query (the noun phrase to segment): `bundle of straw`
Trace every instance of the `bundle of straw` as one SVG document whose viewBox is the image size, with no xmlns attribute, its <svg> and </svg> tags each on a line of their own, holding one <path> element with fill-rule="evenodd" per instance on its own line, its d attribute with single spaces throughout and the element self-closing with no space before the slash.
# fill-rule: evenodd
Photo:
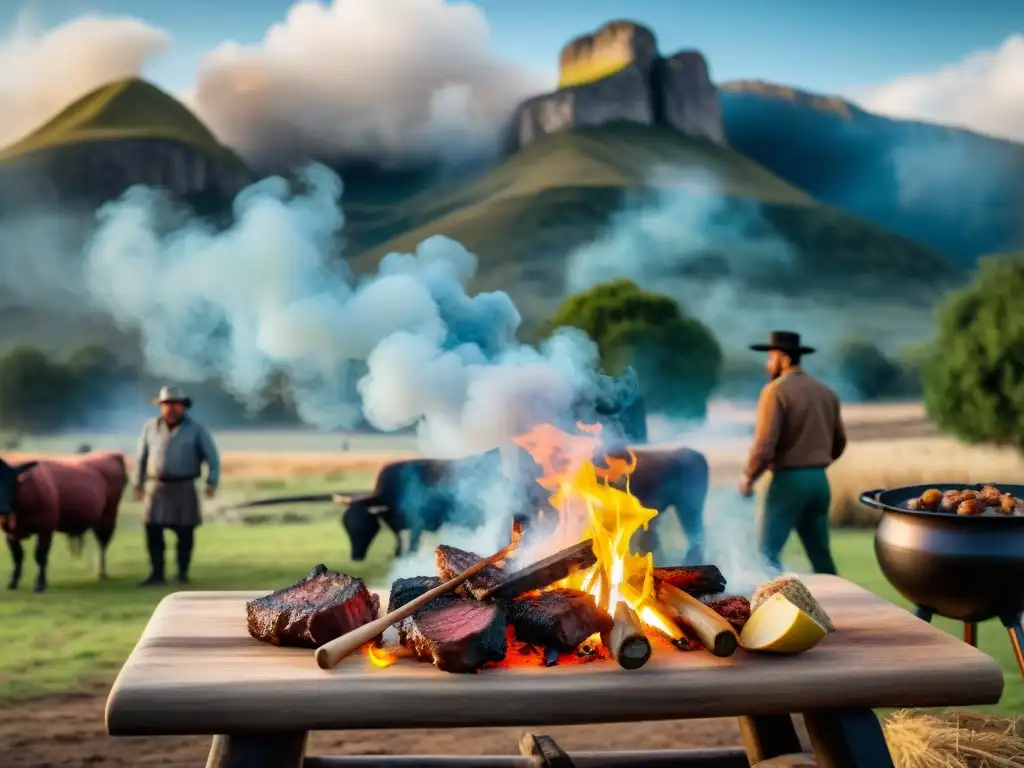
<svg viewBox="0 0 1024 768">
<path fill-rule="evenodd" d="M 952 712 L 941 714 L 905 711 L 898 711 L 883 722 L 885 736 L 896 768 L 1024 768 L 1024 720 L 995 718 L 974 712 Z"/>
</svg>

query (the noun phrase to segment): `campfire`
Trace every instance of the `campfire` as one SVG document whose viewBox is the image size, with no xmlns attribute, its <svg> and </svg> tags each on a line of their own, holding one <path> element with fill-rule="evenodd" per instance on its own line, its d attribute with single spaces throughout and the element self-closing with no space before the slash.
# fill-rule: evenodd
<svg viewBox="0 0 1024 768">
<path fill-rule="evenodd" d="M 440 596 L 397 624 L 401 649 L 374 643 L 366 647 L 373 667 L 388 667 L 401 655 L 414 655 L 451 672 L 473 672 L 482 668 L 591 662 L 610 658 L 626 669 L 637 669 L 649 661 L 655 647 L 672 652 L 702 648 L 726 657 L 738 647 L 738 632 L 749 615 L 749 603 L 742 597 L 722 598 L 726 580 L 715 566 L 655 568 L 652 553 L 630 550 L 638 532 L 646 529 L 659 512 L 643 506 L 629 490 L 629 479 L 638 462 L 631 452 L 625 458 L 606 456 L 601 467 L 593 460 L 600 447 L 601 426 L 578 425 L 582 434 L 572 436 L 550 425 L 541 425 L 513 441 L 530 454 L 543 470 L 539 482 L 549 493 L 550 509 L 538 511 L 536 525 L 527 529 L 519 519 L 513 525 L 509 558 L 481 567 L 454 593 Z M 392 587 L 388 611 L 394 611 L 482 561 L 482 556 L 442 544 L 436 551 L 438 575 L 397 580 Z"/>
</svg>

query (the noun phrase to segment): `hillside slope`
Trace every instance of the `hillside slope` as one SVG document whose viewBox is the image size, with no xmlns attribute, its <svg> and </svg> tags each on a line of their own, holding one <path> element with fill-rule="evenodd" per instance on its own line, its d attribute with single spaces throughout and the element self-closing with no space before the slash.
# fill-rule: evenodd
<svg viewBox="0 0 1024 768">
<path fill-rule="evenodd" d="M 946 254 L 965 266 L 973 266 L 979 254 L 1024 247 L 1024 225 L 1018 213 L 1024 208 L 1024 146 L 958 129 L 918 122 L 895 120 L 871 114 L 839 98 L 812 94 L 761 81 L 739 81 L 718 86 L 729 145 L 824 202 L 836 206 Z"/>
<path fill-rule="evenodd" d="M 818 204 L 811 196 L 734 151 L 670 130 L 623 123 L 544 137 L 478 179 L 458 187 L 430 190 L 396 206 L 351 214 L 347 232 L 356 255 L 352 261 L 359 271 L 370 270 L 386 252 L 411 250 L 426 237 L 439 233 L 453 237 L 481 257 L 478 289 L 504 288 L 528 299 L 560 297 L 564 293 L 566 256 L 606 232 L 612 222 L 622 223 L 622 208 L 665 210 L 664 195 L 708 211 L 702 220 L 681 216 L 677 274 L 698 279 L 729 277 L 729 251 L 746 238 L 765 237 L 765 230 L 794 249 L 798 263 L 771 276 L 759 269 L 758 285 L 791 293 L 829 287 L 846 290 L 851 279 L 866 279 L 879 292 L 904 292 L 913 284 L 946 284 L 962 279 L 964 273 L 939 254 L 836 209 Z M 703 228 L 701 254 L 692 253 L 693 227 Z M 668 272 L 673 273 L 671 253 L 661 261 Z"/>
<path fill-rule="evenodd" d="M 183 198 L 207 197 L 230 200 L 251 178 L 248 168 L 234 152 L 219 143 L 207 128 L 182 104 L 158 88 L 142 80 L 133 78 L 105 84 L 77 100 L 29 135 L 0 152 L 0 192 L 0 206 L 29 203 L 74 200 L 93 204 L 115 197 L 134 184 L 158 185 Z"/>
</svg>

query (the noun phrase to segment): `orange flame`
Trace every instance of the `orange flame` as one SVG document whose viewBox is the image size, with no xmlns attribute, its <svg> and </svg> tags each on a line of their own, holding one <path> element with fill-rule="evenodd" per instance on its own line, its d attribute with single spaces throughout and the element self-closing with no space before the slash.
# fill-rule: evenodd
<svg viewBox="0 0 1024 768">
<path fill-rule="evenodd" d="M 605 457 L 606 468 L 597 468 L 592 460 L 600 444 L 601 425 L 577 425 L 584 435 L 570 435 L 549 424 L 536 427 L 513 441 L 528 452 L 544 471 L 539 483 L 552 493 L 548 501 L 560 513 L 556 539 L 564 537 L 567 532 L 580 531 L 574 541 L 592 539 L 597 562 L 592 568 L 572 574 L 559 585 L 591 593 L 600 607 L 611 613 L 620 600 L 639 611 L 653 594 L 653 558 L 651 553 L 636 554 L 629 551 L 630 540 L 639 529 L 646 529 L 658 510 L 645 508 L 629 489 L 629 478 L 638 463 L 631 451 L 628 459 Z M 625 489 L 611 485 L 622 481 Z"/>
<path fill-rule="evenodd" d="M 394 664 L 398 657 L 394 654 L 388 651 L 382 647 L 374 644 L 367 645 L 367 653 L 370 660 L 374 667 L 383 668 Z"/>
</svg>

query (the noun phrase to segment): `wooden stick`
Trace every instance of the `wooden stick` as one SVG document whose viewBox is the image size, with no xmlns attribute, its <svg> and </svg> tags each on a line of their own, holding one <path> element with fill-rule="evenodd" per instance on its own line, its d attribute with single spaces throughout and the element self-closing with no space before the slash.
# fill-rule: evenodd
<svg viewBox="0 0 1024 768">
<path fill-rule="evenodd" d="M 658 601 L 652 598 L 647 600 L 641 607 L 638 615 L 642 621 L 666 637 L 678 648 L 685 649 L 687 641 L 686 635 L 677 625 L 673 617 L 673 613 L 666 608 Z"/>
<path fill-rule="evenodd" d="M 596 563 L 597 557 L 593 550 L 593 541 L 588 539 L 511 573 L 501 582 L 481 595 L 480 599 L 498 598 L 503 599 L 510 599 L 534 590 L 546 587 L 565 578 L 577 570 L 591 567 Z"/>
<path fill-rule="evenodd" d="M 321 669 L 331 669 L 343 659 L 368 642 L 372 641 L 389 627 L 408 617 L 438 597 L 452 592 L 472 576 L 484 568 L 503 559 L 516 547 L 511 544 L 470 567 L 457 576 L 447 581 L 382 617 L 357 628 L 320 646 L 315 653 L 316 662 Z"/>
<path fill-rule="evenodd" d="M 713 654 L 720 657 L 728 657 L 734 653 L 739 644 L 738 634 L 728 621 L 702 602 L 685 592 L 669 584 L 663 582 L 657 586 L 657 596 L 660 603 L 672 613 L 675 618 L 693 631 L 704 646 Z"/>
<path fill-rule="evenodd" d="M 651 657 L 651 645 L 636 614 L 625 601 L 619 601 L 615 609 L 613 625 L 610 631 L 602 634 L 602 641 L 616 661 L 625 669 L 636 669 L 644 665 Z"/>
</svg>

